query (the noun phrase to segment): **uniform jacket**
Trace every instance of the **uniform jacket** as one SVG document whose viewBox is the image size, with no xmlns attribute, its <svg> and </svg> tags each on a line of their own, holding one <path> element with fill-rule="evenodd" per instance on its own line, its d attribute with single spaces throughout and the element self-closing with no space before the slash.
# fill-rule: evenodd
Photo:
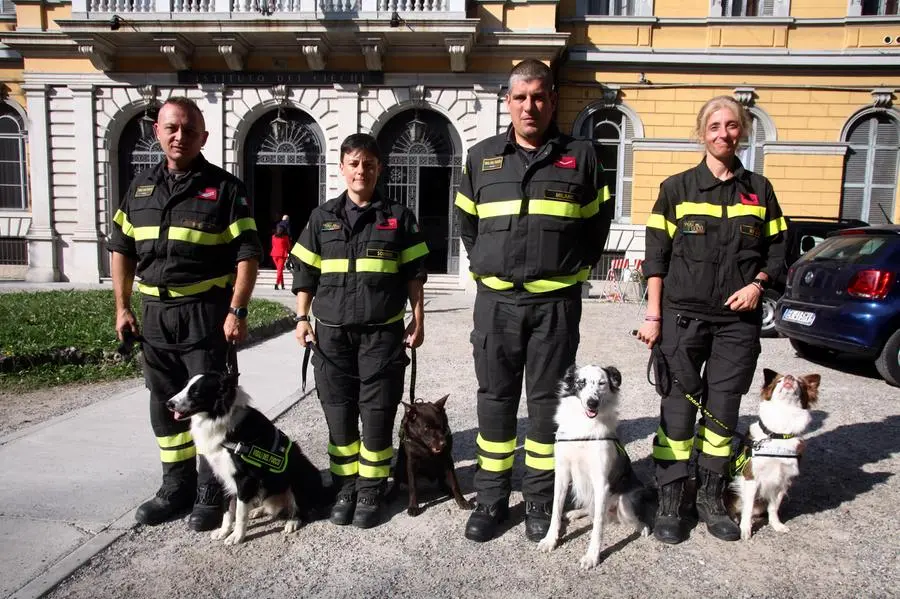
<svg viewBox="0 0 900 599">
<path fill-rule="evenodd" d="M 280 236 L 276 235 L 273 235 L 271 241 L 272 245 L 270 253 L 270 256 L 274 258 L 287 258 L 291 249 L 291 241 L 288 235 L 286 234 Z"/>
<path fill-rule="evenodd" d="M 214 287 L 224 288 L 233 282 L 236 262 L 249 259 L 260 259 L 262 251 L 246 190 L 240 180 L 220 168 L 209 163 L 199 154 L 186 175 L 169 189 L 166 179 L 167 171 L 164 161 L 138 174 L 114 217 L 108 246 L 110 251 L 117 252 L 137 261 L 136 276 L 140 279 L 139 290 L 150 295 L 160 295 L 160 288 L 173 296 L 197 294 Z"/>
<path fill-rule="evenodd" d="M 351 232 L 345 218 L 346 192 L 313 210 L 306 226 L 292 250 L 297 267 L 294 271 L 293 292 L 306 291 L 314 295 L 312 309 L 318 321 L 333 325 L 376 325 L 401 320 L 408 297 L 407 281 L 427 278 L 424 262 L 428 250 L 412 212 L 404 206 L 386 199 L 376 192 L 369 209 L 360 216 Z"/>
<path fill-rule="evenodd" d="M 732 180 L 720 181 L 712 173 L 703 159 L 699 165 L 665 180 L 647 223 L 645 260 L 642 267 L 645 276 L 664 276 L 663 306 L 686 315 L 715 320 L 737 320 L 742 316 L 723 305 L 730 295 L 753 281 L 759 272 L 765 272 L 771 281 L 777 279 L 783 267 L 786 223 L 770 182 L 764 177 L 744 169 L 738 160 Z"/>
<path fill-rule="evenodd" d="M 456 200 L 460 222 L 460 235 L 469 256 L 471 273 L 478 282 L 479 289 L 494 292 L 508 299 L 523 299 L 531 296 L 580 295 L 580 282 L 586 280 L 591 268 L 600 258 L 607 238 L 614 208 L 594 146 L 589 140 L 577 140 L 561 133 L 554 125 L 548 132 L 548 138 L 527 167 L 515 144 L 513 129 L 478 143 L 469 152 Z"/>
</svg>

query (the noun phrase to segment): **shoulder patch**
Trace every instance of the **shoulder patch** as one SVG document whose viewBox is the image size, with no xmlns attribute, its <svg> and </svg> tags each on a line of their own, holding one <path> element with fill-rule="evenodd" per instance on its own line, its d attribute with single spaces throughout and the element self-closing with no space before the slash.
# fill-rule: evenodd
<svg viewBox="0 0 900 599">
<path fill-rule="evenodd" d="M 501 169 L 503 165 L 504 157 L 502 156 L 498 156 L 490 158 L 486 158 L 482 160 L 482 172 Z"/>
<path fill-rule="evenodd" d="M 336 231 L 342 229 L 341 223 L 336 221 L 330 221 L 328 222 L 324 222 L 321 227 L 321 231 L 325 232 Z"/>
<path fill-rule="evenodd" d="M 151 196 L 155 189 L 155 185 L 141 185 L 136 188 L 134 194 L 134 198 L 147 197 Z"/>
</svg>

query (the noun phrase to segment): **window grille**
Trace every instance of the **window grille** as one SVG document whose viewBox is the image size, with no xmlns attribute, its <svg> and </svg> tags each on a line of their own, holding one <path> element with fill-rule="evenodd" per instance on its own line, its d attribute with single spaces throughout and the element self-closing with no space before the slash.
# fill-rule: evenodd
<svg viewBox="0 0 900 599">
<path fill-rule="evenodd" d="M 862 118 L 849 129 L 846 141 L 851 145 L 845 159 L 841 206 L 841 217 L 863 220 L 872 224 L 885 224 L 892 220 L 895 208 L 894 203 L 900 158 L 900 123 L 886 113 L 875 113 Z"/>
<path fill-rule="evenodd" d="M 0 103 L 0 209 L 24 209 L 28 208 L 27 197 L 27 182 L 24 123 L 18 113 L 12 107 Z"/>
</svg>

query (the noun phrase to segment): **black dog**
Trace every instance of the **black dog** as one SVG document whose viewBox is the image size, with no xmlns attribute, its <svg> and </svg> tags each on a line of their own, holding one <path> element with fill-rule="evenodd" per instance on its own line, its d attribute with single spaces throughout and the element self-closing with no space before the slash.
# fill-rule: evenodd
<svg viewBox="0 0 900 599">
<path fill-rule="evenodd" d="M 238 544 L 245 538 L 248 520 L 266 514 L 286 517 L 285 534 L 295 532 L 303 522 L 321 518 L 322 511 L 332 500 L 330 490 L 324 487 L 318 470 L 302 453 L 300 449 L 263 414 L 249 405 L 249 397 L 231 377 L 215 373 L 195 375 L 183 390 L 167 401 L 167 406 L 178 420 L 190 417 L 192 435 L 198 452 L 206 457 L 231 500 L 220 529 L 212 532 L 212 538 L 230 544 Z M 250 503 L 263 504 L 250 512 Z"/>
<path fill-rule="evenodd" d="M 453 496 L 460 509 L 471 509 L 471 504 L 461 493 L 456 476 L 452 453 L 452 436 L 444 406 L 448 395 L 433 403 L 420 401 L 410 404 L 403 402 L 405 413 L 400 425 L 399 435 L 400 445 L 395 467 L 394 484 L 391 494 L 395 492 L 400 484 L 407 484 L 409 492 L 408 516 L 418 516 L 422 511 L 418 501 L 415 477 L 418 475 L 437 482 L 443 491 Z"/>
</svg>

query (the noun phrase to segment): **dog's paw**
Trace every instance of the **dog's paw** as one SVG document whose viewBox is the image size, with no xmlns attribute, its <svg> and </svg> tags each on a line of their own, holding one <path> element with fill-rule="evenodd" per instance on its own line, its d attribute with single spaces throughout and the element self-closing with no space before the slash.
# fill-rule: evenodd
<svg viewBox="0 0 900 599">
<path fill-rule="evenodd" d="M 790 528 L 781 522 L 779 521 L 771 521 L 770 523 L 775 530 L 780 533 L 786 533 L 790 531 Z"/>
<path fill-rule="evenodd" d="M 744 540 L 748 540 L 751 538 L 752 534 L 752 527 L 749 526 L 745 527 L 741 526 L 741 539 Z"/>
<path fill-rule="evenodd" d="M 241 543 L 245 537 L 245 533 L 234 530 L 224 541 L 224 545 L 236 545 Z"/>
<path fill-rule="evenodd" d="M 640 536 L 643 537 L 648 537 L 650 533 L 650 529 L 649 527 L 645 525 L 640 530 Z"/>
<path fill-rule="evenodd" d="M 415 517 L 419 515 L 423 512 L 423 508 L 419 506 L 409 506 L 407 509 L 407 515 L 411 517 Z"/>
<path fill-rule="evenodd" d="M 555 548 L 557 544 L 557 539 L 552 536 L 548 534 L 538 543 L 537 547 L 539 551 L 543 552 L 548 553 L 552 552 Z"/>
<path fill-rule="evenodd" d="M 587 552 L 580 560 L 580 565 L 581 569 L 586 570 L 594 568 L 598 564 L 599 560 L 599 554 L 595 554 L 591 552 Z"/>
<path fill-rule="evenodd" d="M 283 534 L 287 535 L 293 533 L 297 531 L 301 528 L 301 521 L 298 519 L 291 519 L 286 522 L 283 530 Z"/>
<path fill-rule="evenodd" d="M 258 507 L 251 510 L 248 515 L 248 519 L 251 520 L 257 519 L 263 517 L 266 513 L 265 507 Z"/>
<path fill-rule="evenodd" d="M 473 509 L 475 505 L 474 500 L 468 500 L 464 498 L 460 499 L 457 499 L 457 504 L 460 509 L 465 510 L 469 510 Z"/>
<path fill-rule="evenodd" d="M 230 528 L 219 528 L 210 534 L 211 539 L 217 541 L 223 540 L 230 532 Z"/>
</svg>

